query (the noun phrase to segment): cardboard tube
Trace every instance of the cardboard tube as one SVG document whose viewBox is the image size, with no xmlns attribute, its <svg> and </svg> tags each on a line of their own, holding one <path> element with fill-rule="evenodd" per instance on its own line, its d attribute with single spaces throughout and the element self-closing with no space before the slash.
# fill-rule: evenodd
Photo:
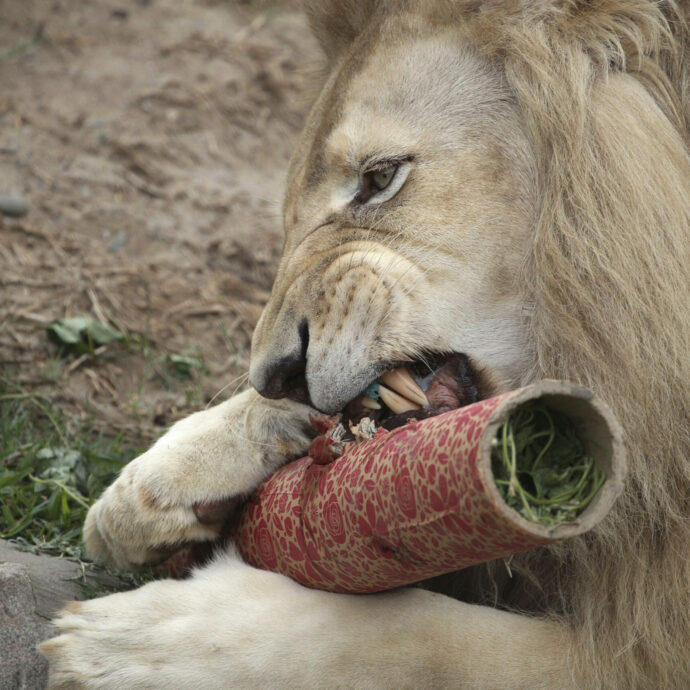
<svg viewBox="0 0 690 690">
<path fill-rule="evenodd" d="M 620 427 L 608 408 L 585 389 L 564 382 L 546 381 L 378 435 L 369 442 L 347 444 L 343 455 L 329 465 L 315 464 L 308 456 L 280 468 L 259 487 L 242 513 L 235 539 L 246 561 L 258 567 L 280 572 L 308 586 L 336 592 L 374 592 L 394 588 L 581 534 L 595 526 L 607 513 L 621 490 L 626 470 Z M 594 499 L 576 520 L 550 528 L 526 520 L 504 502 L 496 487 L 491 468 L 491 443 L 499 426 L 513 408 L 536 398 L 571 418 L 590 455 L 607 477 Z"/>
</svg>

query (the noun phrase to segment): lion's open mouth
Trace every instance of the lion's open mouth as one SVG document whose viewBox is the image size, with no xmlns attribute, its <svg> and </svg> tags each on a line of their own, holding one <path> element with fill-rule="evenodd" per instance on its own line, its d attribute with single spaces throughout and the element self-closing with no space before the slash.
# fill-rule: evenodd
<svg viewBox="0 0 690 690">
<path fill-rule="evenodd" d="M 445 355 L 433 355 L 405 365 L 392 368 L 384 373 L 343 409 L 343 421 L 350 426 L 357 424 L 366 417 L 370 419 L 377 425 L 389 430 L 396 428 L 411 420 L 421 420 L 482 400 L 490 395 L 490 387 L 481 371 L 474 366 L 466 355 L 458 353 Z"/>
</svg>

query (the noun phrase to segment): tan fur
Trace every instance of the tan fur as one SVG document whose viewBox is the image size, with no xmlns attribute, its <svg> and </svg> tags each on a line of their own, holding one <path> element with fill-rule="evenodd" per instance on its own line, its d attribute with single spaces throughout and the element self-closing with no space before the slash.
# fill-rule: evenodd
<svg viewBox="0 0 690 690">
<path fill-rule="evenodd" d="M 530 327 L 536 350 L 532 378 L 549 376 L 579 381 L 600 393 L 616 411 L 626 431 L 631 473 L 626 493 L 609 519 L 593 534 L 555 548 L 544 560 L 536 555 L 522 559 L 548 606 L 567 618 L 580 637 L 575 664 L 588 669 L 591 687 L 677 688 L 690 684 L 690 655 L 686 652 L 690 628 L 690 327 L 690 166 L 688 162 L 689 80 L 687 16 L 676 13 L 669 2 L 666 16 L 652 2 L 623 1 L 562 4 L 561 11 L 545 12 L 525 26 L 504 22 L 499 36 L 480 19 L 476 31 L 505 61 L 508 77 L 519 98 L 533 141 L 538 142 L 543 190 L 542 213 L 536 228 L 534 257 L 525 277 L 536 304 Z"/>
<path fill-rule="evenodd" d="M 306 380 L 313 403 L 325 410 L 339 410 L 390 362 L 413 358 L 428 350 L 466 352 L 505 388 L 545 377 L 570 379 L 593 388 L 615 409 L 625 429 L 631 473 L 624 495 L 604 523 L 586 536 L 513 558 L 510 577 L 503 563 L 492 564 L 434 583 L 470 604 L 417 589 L 360 597 L 315 592 L 272 573 L 259 572 L 227 555 L 186 582 L 158 582 L 67 610 L 57 623 L 64 634 L 42 647 L 51 660 L 51 687 L 391 687 L 680 689 L 690 687 L 690 281 L 690 50 L 687 2 L 643 0 L 313 0 L 307 9 L 327 57 L 323 86 L 292 159 L 285 210 L 286 244 L 271 298 L 253 339 L 251 382 L 265 390 L 277 365 L 306 353 Z M 150 561 L 172 542 L 213 539 L 217 532 L 196 520 L 193 505 L 246 493 L 288 457 L 307 450 L 309 407 L 286 400 L 269 401 L 250 391 L 178 423 L 143 456 L 134 460 L 89 512 L 84 537 L 92 554 L 121 565 Z M 353 202 L 364 156 L 413 154 L 406 182 L 389 202 L 367 207 Z"/>
<path fill-rule="evenodd" d="M 690 631 L 690 323 L 690 168 L 688 157 L 690 110 L 690 49 L 687 5 L 644 0 L 546 1 L 464 2 L 388 3 L 388 14 L 409 11 L 444 26 L 454 21 L 469 30 L 473 45 L 501 67 L 515 96 L 537 159 L 540 206 L 531 257 L 521 277 L 526 304 L 534 304 L 528 323 L 533 359 L 526 381 L 551 376 L 580 382 L 599 392 L 617 412 L 626 429 L 632 474 L 625 495 L 609 519 L 594 534 L 512 561 L 521 576 L 498 593 L 499 604 L 563 616 L 579 637 L 570 663 L 587 671 L 586 687 L 675 688 L 690 685 L 690 655 L 686 652 Z M 335 24 L 354 37 L 363 26 L 361 5 L 311 3 L 314 26 L 324 44 L 331 44 Z M 487 599 L 495 598 L 495 576 L 476 581 Z"/>
</svg>

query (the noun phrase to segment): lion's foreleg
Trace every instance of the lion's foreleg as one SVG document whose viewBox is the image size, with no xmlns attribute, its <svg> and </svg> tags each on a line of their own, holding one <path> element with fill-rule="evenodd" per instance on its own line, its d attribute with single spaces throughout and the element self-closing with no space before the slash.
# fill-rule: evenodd
<svg viewBox="0 0 690 690">
<path fill-rule="evenodd" d="M 247 495 L 269 474 L 287 459 L 306 451 L 309 441 L 309 408 L 288 400 L 269 401 L 250 390 L 206 411 L 198 412 L 178 422 L 145 453 L 128 464 L 117 479 L 89 511 L 84 530 L 84 539 L 92 556 L 124 566 L 155 561 L 174 546 L 185 542 L 211 540 L 217 536 L 225 506 L 229 507 L 234 497 Z"/>
<path fill-rule="evenodd" d="M 111 688 L 187 687 L 220 688 L 475 688 L 485 690 L 562 689 L 578 687 L 568 670 L 569 636 L 558 623 L 468 605 L 416 588 L 375 595 L 339 595 L 308 589 L 280 575 L 252 568 L 228 554 L 187 580 L 152 582 L 139 590 L 72 605 L 57 622 L 63 634 L 41 646 L 51 661 L 51 687 L 64 687 Z"/>
</svg>

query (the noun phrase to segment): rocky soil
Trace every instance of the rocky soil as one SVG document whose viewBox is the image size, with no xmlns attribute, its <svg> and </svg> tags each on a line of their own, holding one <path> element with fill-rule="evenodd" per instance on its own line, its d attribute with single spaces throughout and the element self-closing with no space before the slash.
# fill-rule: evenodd
<svg viewBox="0 0 690 690">
<path fill-rule="evenodd" d="M 275 4 L 221 0 L 50 0 L 0 0 L 0 376 L 7 390 L 24 390 L 59 408 L 71 425 L 86 425 L 95 433 L 122 437 L 142 448 L 174 420 L 232 392 L 244 382 L 251 332 L 267 298 L 281 248 L 280 202 L 288 156 L 308 107 L 308 71 L 316 52 L 303 18 L 290 2 Z M 46 666 L 34 650 L 35 642 L 51 634 L 48 618 L 67 600 L 84 595 L 74 580 L 80 567 L 69 561 L 19 552 L 6 542 L 0 542 L 0 690 L 44 687 Z M 126 339 L 83 356 L 64 358 L 46 336 L 45 326 L 55 318 L 87 314 L 125 333 Z M 168 377 L 162 363 L 170 355 L 192 356 L 204 364 L 189 378 Z"/>
</svg>

